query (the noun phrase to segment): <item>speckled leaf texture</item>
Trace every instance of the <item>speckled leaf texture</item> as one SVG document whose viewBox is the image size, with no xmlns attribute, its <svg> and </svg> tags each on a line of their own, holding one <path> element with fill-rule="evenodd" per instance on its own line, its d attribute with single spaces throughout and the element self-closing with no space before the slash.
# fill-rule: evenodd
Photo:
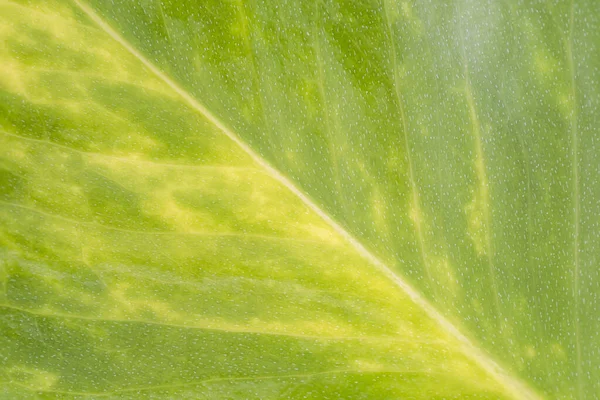
<svg viewBox="0 0 600 400">
<path fill-rule="evenodd" d="M 198 399 L 215 400 L 374 399 L 600 399 L 600 0 L 0 0 L 0 399 Z"/>
</svg>

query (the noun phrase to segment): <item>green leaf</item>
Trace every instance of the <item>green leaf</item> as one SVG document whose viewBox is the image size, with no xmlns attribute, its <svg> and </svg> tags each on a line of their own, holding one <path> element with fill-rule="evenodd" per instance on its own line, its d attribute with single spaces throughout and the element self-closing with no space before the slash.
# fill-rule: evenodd
<svg viewBox="0 0 600 400">
<path fill-rule="evenodd" d="M 148 398 L 233 399 L 539 399 L 600 399 L 600 131 L 600 2 L 592 0 L 522 2 L 515 0 L 362 0 L 276 1 L 254 0 L 1 0 L 0 17 L 0 399 Z"/>
</svg>

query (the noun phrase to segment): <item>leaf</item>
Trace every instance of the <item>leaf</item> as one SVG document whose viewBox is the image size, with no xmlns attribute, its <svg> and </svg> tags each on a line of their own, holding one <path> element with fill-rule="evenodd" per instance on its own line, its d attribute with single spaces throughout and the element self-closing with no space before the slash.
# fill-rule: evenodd
<svg viewBox="0 0 600 400">
<path fill-rule="evenodd" d="M 599 238 L 600 223 L 599 136 L 600 3 L 590 0 L 567 2 L 468 1 L 195 1 L 20 0 L 0 2 L 1 111 L 0 116 L 0 368 L 1 398 L 168 398 L 255 399 L 540 398 L 591 399 L 600 397 Z"/>
</svg>

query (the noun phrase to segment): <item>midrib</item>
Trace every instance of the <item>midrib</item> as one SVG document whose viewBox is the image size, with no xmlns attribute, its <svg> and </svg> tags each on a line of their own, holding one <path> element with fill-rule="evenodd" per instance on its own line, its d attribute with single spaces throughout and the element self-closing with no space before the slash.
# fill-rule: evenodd
<svg viewBox="0 0 600 400">
<path fill-rule="evenodd" d="M 417 305 L 432 319 L 438 323 L 447 333 L 456 339 L 465 355 L 477 364 L 498 382 L 512 396 L 516 399 L 542 399 L 532 389 L 506 371 L 484 351 L 478 347 L 446 318 L 426 299 L 411 285 L 389 267 L 326 213 L 307 195 L 297 188 L 295 184 L 267 162 L 264 158 L 257 153 L 239 137 L 226 125 L 186 91 L 153 64 L 95 12 L 90 6 L 81 0 L 72 0 L 85 14 L 114 40 L 119 43 L 183 99 L 190 106 L 202 115 L 235 143 L 274 178 L 299 198 L 341 236 L 350 243 L 359 254 L 393 282 Z"/>
</svg>

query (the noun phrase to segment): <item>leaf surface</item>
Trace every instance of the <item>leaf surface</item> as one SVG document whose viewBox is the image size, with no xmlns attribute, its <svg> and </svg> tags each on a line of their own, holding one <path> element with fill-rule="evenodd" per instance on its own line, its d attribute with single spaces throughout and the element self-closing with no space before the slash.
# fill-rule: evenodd
<svg viewBox="0 0 600 400">
<path fill-rule="evenodd" d="M 600 3 L 592 1 L 519 3 L 514 1 L 358 2 L 112 1 L 41 1 L 0 2 L 1 111 L 0 116 L 0 299 L 1 395 L 5 398 L 190 398 L 231 399 L 538 398 L 595 399 L 600 392 L 598 236 L 600 227 L 599 130 Z"/>
</svg>

